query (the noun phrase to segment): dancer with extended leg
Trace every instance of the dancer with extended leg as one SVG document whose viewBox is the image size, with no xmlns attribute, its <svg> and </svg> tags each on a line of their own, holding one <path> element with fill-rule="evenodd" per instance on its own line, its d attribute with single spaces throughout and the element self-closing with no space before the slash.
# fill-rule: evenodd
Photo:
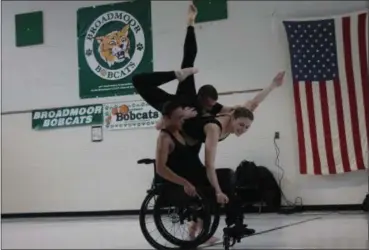
<svg viewBox="0 0 369 250">
<path fill-rule="evenodd" d="M 233 132 L 238 136 L 246 132 L 253 120 L 253 112 L 257 106 L 261 103 L 271 91 L 281 84 L 284 74 L 282 71 L 275 78 L 272 84 L 266 88 L 252 100 L 237 108 L 231 113 L 221 116 L 201 117 L 203 109 L 199 109 L 195 99 L 190 98 L 191 103 L 187 106 L 195 107 L 201 113 L 196 118 L 190 119 L 184 123 L 183 130 L 185 134 L 193 139 L 201 142 L 205 142 L 205 157 L 206 173 L 210 182 L 216 191 L 217 195 L 217 199 L 219 203 L 225 203 L 229 198 L 224 194 L 220 188 L 216 174 L 214 163 L 217 145 L 218 141 L 223 139 Z M 159 111 L 166 100 L 181 99 L 181 90 L 178 90 L 179 96 L 170 95 L 159 88 L 160 85 L 178 78 L 180 87 L 185 87 L 185 80 L 189 77 L 198 72 L 195 68 L 191 67 L 175 71 L 147 73 L 136 75 L 133 79 L 135 87 L 141 96 L 151 105 Z M 245 228 L 242 224 L 240 212 L 234 213 L 235 217 L 228 217 L 227 226 L 235 225 L 237 234 L 250 234 L 253 230 Z M 189 88 L 182 93 L 187 93 L 188 98 L 193 95 L 193 88 Z M 197 53 L 193 53 L 192 62 L 192 66 L 195 57 Z M 194 86 L 194 81 L 189 82 L 190 86 Z M 194 112 L 190 112 L 192 117 Z M 186 36 L 186 42 L 187 38 L 192 36 Z"/>
<path fill-rule="evenodd" d="M 211 85 L 203 85 L 199 90 L 197 94 L 196 92 L 195 79 L 193 74 L 178 84 L 176 96 L 180 96 L 187 100 L 190 105 L 194 107 L 199 115 L 215 115 L 219 113 L 226 113 L 232 111 L 235 107 L 227 107 L 217 102 L 218 98 L 218 93 L 216 89 Z M 197 45 L 195 31 L 195 21 L 197 14 L 197 9 L 193 3 L 191 3 L 188 10 L 187 27 L 187 31 L 185 41 L 184 43 L 183 58 L 181 66 L 182 69 L 186 68 L 190 68 L 194 67 L 194 62 L 196 58 L 197 52 Z M 157 129 L 160 129 L 162 125 L 162 119 L 160 119 L 156 125 Z"/>
<path fill-rule="evenodd" d="M 178 99 L 187 107 L 192 107 L 198 110 L 198 106 L 195 100 L 191 98 L 195 92 L 194 89 L 194 78 L 190 78 L 197 73 L 197 69 L 192 67 L 187 68 L 180 69 L 182 70 L 162 72 L 144 73 L 133 76 L 133 83 L 137 91 L 145 101 L 156 109 L 161 111 L 164 103 L 168 101 Z M 189 9 L 188 22 L 189 26 L 187 30 L 184 49 L 184 57 L 182 63 L 182 67 L 190 66 L 193 65 L 197 52 L 197 48 L 193 25 L 197 12 L 192 2 Z M 215 173 L 215 169 L 208 169 L 209 180 L 217 192 L 218 193 L 217 198 L 218 202 L 224 203 L 229 199 L 221 190 Z M 158 86 L 176 79 L 179 81 L 180 86 L 177 92 L 181 95 L 172 95 L 159 88 Z M 194 114 L 194 112 L 190 112 L 190 118 L 185 115 L 184 119 L 191 118 Z M 180 85 L 186 83 L 190 85 Z M 179 93 L 183 93 L 184 97 Z"/>
<path fill-rule="evenodd" d="M 148 103 L 159 111 L 161 111 L 161 105 L 175 97 L 161 89 L 158 87 L 170 81 L 177 79 L 179 82 L 175 96 L 181 96 L 183 101 L 187 102 L 187 105 L 194 108 L 198 114 L 202 114 L 206 113 L 214 115 L 221 112 L 229 112 L 232 108 L 223 106 L 217 102 L 218 96 L 217 90 L 211 85 L 205 85 L 200 88 L 198 93 L 196 95 L 196 89 L 194 75 L 198 71 L 193 68 L 195 59 L 197 54 L 197 45 L 194 25 L 197 12 L 195 5 L 191 3 L 188 10 L 187 27 L 186 37 L 184 42 L 183 57 L 180 70 L 168 72 L 162 72 L 144 73 L 133 76 L 133 84 L 138 92 L 143 98 Z M 157 128 L 160 129 L 162 121 L 161 119 L 157 124 Z"/>
<path fill-rule="evenodd" d="M 176 96 L 181 96 L 191 101 L 191 104 L 195 105 L 196 111 L 200 114 L 206 113 L 214 115 L 220 112 L 227 112 L 226 107 L 225 107 L 217 102 L 218 98 L 218 94 L 216 89 L 211 85 L 204 85 L 200 88 L 198 93 L 196 93 L 195 77 L 192 75 L 187 78 L 178 84 Z M 184 44 L 183 57 L 181 65 L 181 69 L 194 67 L 194 63 L 197 55 L 197 44 L 195 32 L 195 21 L 197 14 L 197 9 L 191 1 L 188 11 L 187 26 L 187 31 Z"/>
</svg>

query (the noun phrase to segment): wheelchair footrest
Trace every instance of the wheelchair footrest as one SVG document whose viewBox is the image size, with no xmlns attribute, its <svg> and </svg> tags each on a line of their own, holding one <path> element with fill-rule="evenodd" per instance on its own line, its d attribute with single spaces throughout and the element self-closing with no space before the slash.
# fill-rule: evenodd
<svg viewBox="0 0 369 250">
<path fill-rule="evenodd" d="M 247 237 L 254 234 L 256 230 L 247 228 L 247 226 L 243 225 L 242 227 L 238 226 L 227 227 L 223 229 L 223 233 L 224 233 L 223 239 L 229 241 L 228 243 L 224 242 L 224 245 L 227 245 L 231 247 L 237 242 L 238 243 L 240 242 L 242 238 Z"/>
</svg>

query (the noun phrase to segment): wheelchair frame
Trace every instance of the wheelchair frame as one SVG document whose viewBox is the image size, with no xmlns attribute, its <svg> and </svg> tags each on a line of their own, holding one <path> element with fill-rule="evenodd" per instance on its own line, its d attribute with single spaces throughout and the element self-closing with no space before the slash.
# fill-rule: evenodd
<svg viewBox="0 0 369 250">
<path fill-rule="evenodd" d="M 157 184 L 156 163 L 155 159 L 144 158 L 137 161 L 138 164 L 144 164 L 146 165 L 153 164 L 154 177 L 153 178 L 150 189 L 147 190 L 147 194 L 142 204 L 140 211 L 140 223 L 141 229 L 147 241 L 154 247 L 158 249 L 169 250 L 174 248 L 168 248 L 160 245 L 151 238 L 149 239 L 147 235 L 145 235 L 144 230 L 144 225 L 142 220 L 141 222 L 141 214 L 146 204 L 150 198 L 154 195 L 160 195 L 160 185 Z M 199 239 L 198 238 L 188 244 L 179 244 L 170 240 L 162 234 L 163 232 L 158 228 L 159 232 L 166 240 L 182 249 L 191 249 L 195 248 L 204 243 L 214 235 L 219 226 L 220 216 L 218 208 L 214 214 L 214 219 L 207 227 L 208 233 L 203 236 Z M 227 250 L 237 242 L 240 242 L 242 238 L 246 237 L 246 236 L 235 238 L 229 235 L 228 232 L 229 228 L 227 227 L 223 229 L 223 245 L 225 250 Z M 155 226 L 158 227 L 156 220 L 155 222 Z M 206 224 L 204 221 L 204 225 Z"/>
</svg>

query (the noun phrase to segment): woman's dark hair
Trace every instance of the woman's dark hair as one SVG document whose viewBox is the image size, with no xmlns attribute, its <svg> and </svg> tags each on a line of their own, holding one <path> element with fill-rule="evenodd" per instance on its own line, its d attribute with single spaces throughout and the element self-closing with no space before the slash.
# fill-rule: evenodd
<svg viewBox="0 0 369 250">
<path fill-rule="evenodd" d="M 170 117 L 173 112 L 178 108 L 179 108 L 183 106 L 181 101 L 177 101 L 173 100 L 174 101 L 169 101 L 165 103 L 164 103 L 161 114 L 164 116 Z"/>
<path fill-rule="evenodd" d="M 234 110 L 233 115 L 233 116 L 235 119 L 240 118 L 247 118 L 251 120 L 252 121 L 254 120 L 254 116 L 253 112 L 248 109 L 244 107 L 238 107 Z"/>
</svg>

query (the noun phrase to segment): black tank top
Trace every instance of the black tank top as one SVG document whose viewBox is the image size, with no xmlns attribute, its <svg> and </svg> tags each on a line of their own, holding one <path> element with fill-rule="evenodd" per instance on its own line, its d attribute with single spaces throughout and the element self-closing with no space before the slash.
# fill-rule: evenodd
<svg viewBox="0 0 369 250">
<path fill-rule="evenodd" d="M 186 177 L 190 175 L 200 167 L 204 167 L 199 157 L 198 151 L 199 145 L 190 146 L 186 144 L 183 144 L 175 138 L 175 136 L 169 131 L 164 129 L 160 131 L 168 134 L 171 138 L 174 144 L 174 148 L 173 149 L 168 156 L 166 165 L 174 172 L 182 177 Z"/>
<path fill-rule="evenodd" d="M 207 124 L 212 123 L 213 123 L 220 127 L 220 131 L 222 131 L 222 127 L 221 123 L 215 118 L 225 115 L 220 115 L 216 116 L 209 116 L 197 117 L 186 120 L 183 125 L 183 130 L 187 135 L 196 140 L 203 142 L 205 142 L 206 136 L 205 131 L 204 133 L 204 128 Z M 225 139 L 228 135 L 224 138 L 218 140 L 221 141 Z"/>
</svg>

